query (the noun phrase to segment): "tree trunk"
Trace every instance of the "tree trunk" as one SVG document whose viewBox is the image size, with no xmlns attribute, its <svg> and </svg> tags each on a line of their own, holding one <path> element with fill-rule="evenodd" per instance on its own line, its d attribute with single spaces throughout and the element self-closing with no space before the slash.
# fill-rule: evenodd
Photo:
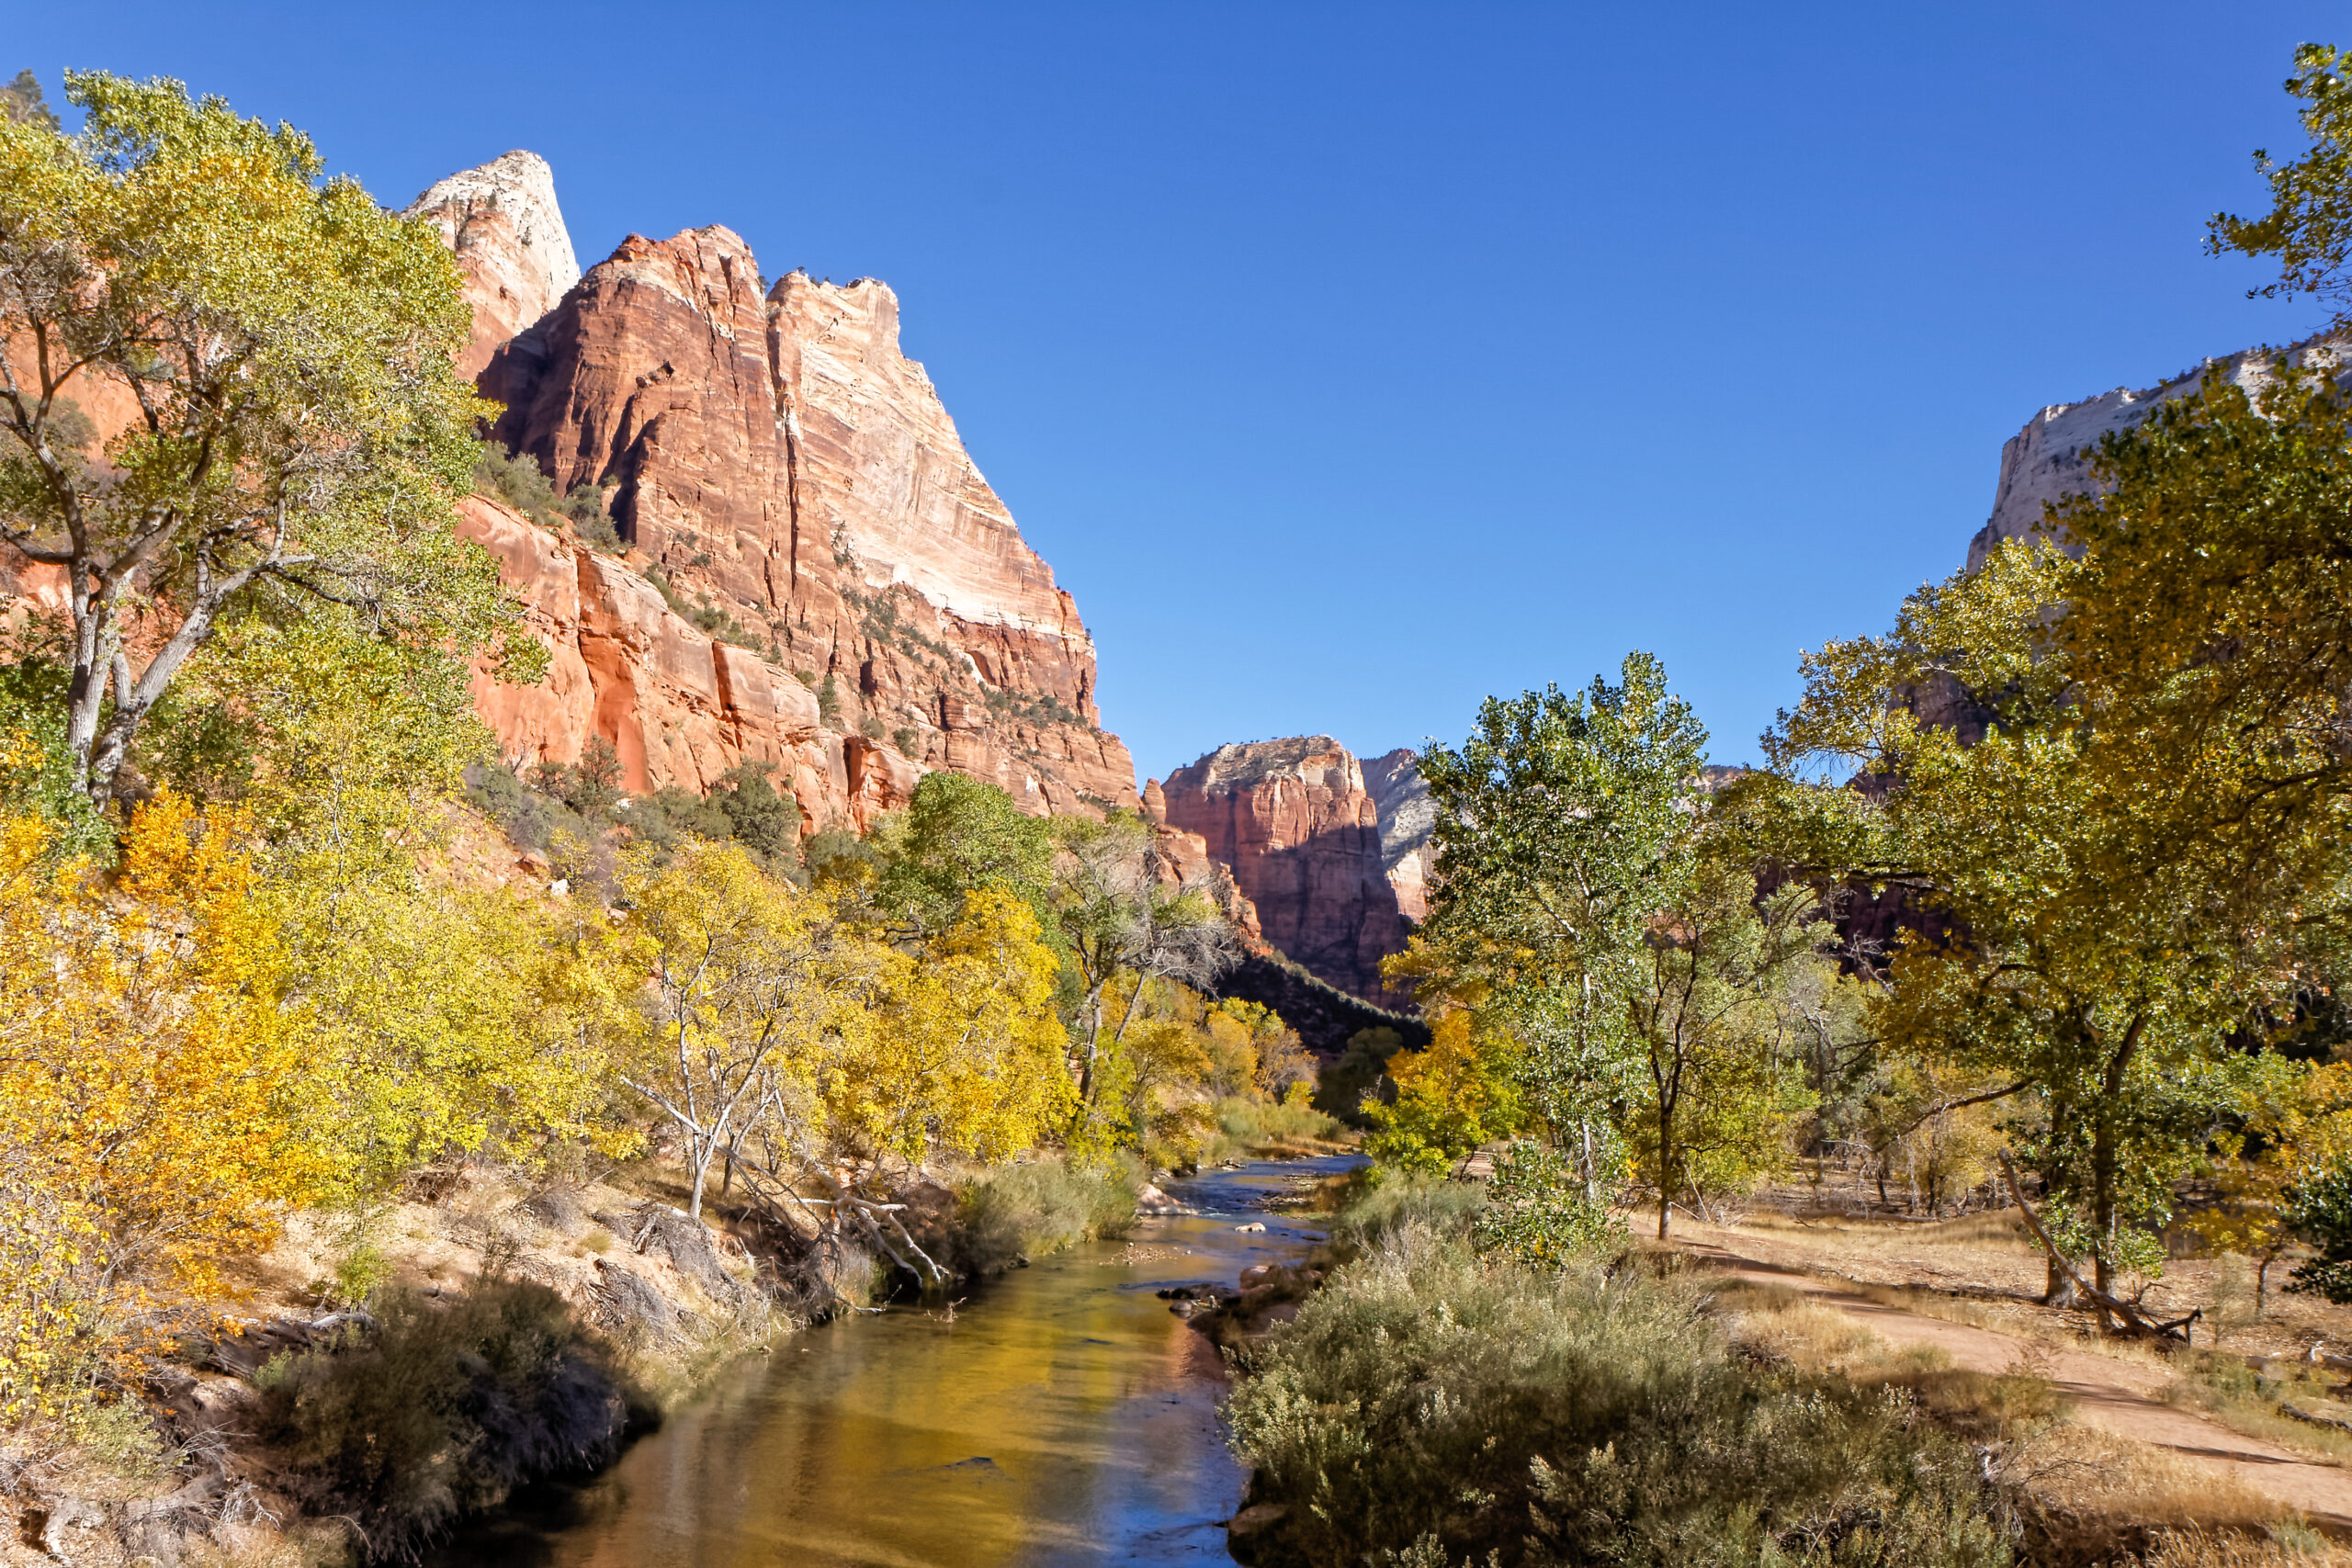
<svg viewBox="0 0 2352 1568">
<path fill-rule="evenodd" d="M 1658 1159 L 1659 1196 L 1657 1237 L 1662 1244 L 1669 1239 L 1670 1201 L 1673 1188 L 1672 1148 L 1672 1112 L 1669 1101 L 1662 1097 L 1659 1109 Z"/>
<path fill-rule="evenodd" d="M 2055 1259 L 2046 1260 L 2046 1287 L 2042 1303 L 2052 1307 L 2070 1308 L 2078 1304 L 2078 1297 L 2073 1279 L 2064 1272 Z"/>
</svg>

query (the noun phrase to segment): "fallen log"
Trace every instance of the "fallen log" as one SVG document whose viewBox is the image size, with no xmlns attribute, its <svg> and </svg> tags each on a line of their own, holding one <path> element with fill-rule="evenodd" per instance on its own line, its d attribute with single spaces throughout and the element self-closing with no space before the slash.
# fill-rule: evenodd
<svg viewBox="0 0 2352 1568">
<path fill-rule="evenodd" d="M 2134 1303 L 2104 1292 L 2082 1278 L 2069 1258 L 2062 1253 L 2025 1196 L 2007 1150 L 2002 1149 L 1998 1157 L 2014 1200 L 2028 1228 L 2043 1249 L 2051 1266 L 2061 1273 L 2083 1298 L 2092 1303 L 2105 1318 L 2111 1317 L 2132 1333 L 2144 1337 L 2188 1342 L 2188 1325 L 2201 1317 L 2201 1308 L 2168 1324 L 2149 1318 Z"/>
</svg>

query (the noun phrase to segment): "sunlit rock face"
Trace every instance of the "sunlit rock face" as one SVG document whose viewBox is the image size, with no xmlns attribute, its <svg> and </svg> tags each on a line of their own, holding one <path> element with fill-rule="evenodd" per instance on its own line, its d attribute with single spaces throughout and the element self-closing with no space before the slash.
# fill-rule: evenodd
<svg viewBox="0 0 2352 1568">
<path fill-rule="evenodd" d="M 1426 912 L 1426 884 L 1434 813 L 1409 751 L 1392 752 L 1367 766 L 1329 737 L 1315 736 L 1222 746 L 1159 783 L 1157 795 L 1170 827 L 1200 837 L 1211 856 L 1230 867 L 1235 883 L 1254 907 L 1264 940 L 1323 980 L 1360 997 L 1394 1003 L 1400 998 L 1384 991 L 1379 961 L 1404 947 L 1406 937 Z"/>
<path fill-rule="evenodd" d="M 556 197 L 551 167 L 536 153 L 517 151 L 436 183 L 415 199 L 403 214 L 430 220 L 454 252 L 466 276 L 468 299 L 473 310 L 473 340 L 459 362 L 461 373 L 472 378 L 483 369 L 495 349 L 550 310 L 580 278 L 579 265 Z"/>
<path fill-rule="evenodd" d="M 769 287 L 742 238 L 715 224 L 659 241 L 634 234 L 522 324 L 505 331 L 522 263 L 490 265 L 516 224 L 500 172 L 523 153 L 435 186 L 419 209 L 454 214 L 444 234 L 478 233 L 483 264 L 467 267 L 482 392 L 504 405 L 492 436 L 538 463 L 560 495 L 595 486 L 630 547 L 619 563 L 552 537 L 526 547 L 513 529 L 547 533 L 524 519 L 472 524 L 532 604 L 534 622 L 566 669 L 562 625 L 578 625 L 578 660 L 601 679 L 591 705 L 482 690 L 481 708 L 513 757 L 570 760 L 595 735 L 615 743 L 631 785 L 706 787 L 735 758 L 786 761 L 810 824 L 896 808 L 923 772 L 945 767 L 991 780 L 1034 814 L 1136 807 L 1133 764 L 1122 742 L 1099 728 L 1093 644 L 1074 605 L 972 462 L 924 369 L 899 351 L 898 298 L 873 279 L 838 286 L 795 273 Z M 551 230 L 533 218 L 530 243 L 549 254 L 562 225 L 543 181 Z M 549 590 L 552 553 L 573 559 L 571 590 Z"/>
<path fill-rule="evenodd" d="M 2273 367 L 2280 350 L 2256 346 L 2193 367 L 2155 387 L 2141 389 L 2120 388 L 2085 400 L 2045 406 L 2003 446 L 1992 515 L 1970 542 L 1966 565 L 1971 573 L 1982 569 L 1990 552 L 2003 541 L 2031 537 L 2043 521 L 2045 506 L 2070 495 L 2098 491 L 2088 458 L 2103 436 L 2132 427 L 2160 405 L 2197 390 L 2207 373 L 2217 374 L 2257 397 L 2273 378 Z M 2294 365 L 2341 369 L 2352 340 L 2324 333 L 2282 351 Z"/>
</svg>

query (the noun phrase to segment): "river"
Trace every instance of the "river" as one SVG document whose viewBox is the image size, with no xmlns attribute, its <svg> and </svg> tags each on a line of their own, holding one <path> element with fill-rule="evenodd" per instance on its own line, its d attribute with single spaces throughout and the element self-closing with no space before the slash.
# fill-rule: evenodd
<svg viewBox="0 0 2352 1568">
<path fill-rule="evenodd" d="M 1217 1353 L 1154 1292 L 1171 1284 L 1233 1281 L 1244 1267 L 1301 1258 L 1322 1235 L 1262 1206 L 1298 1181 L 1356 1163 L 1349 1158 L 1248 1164 L 1170 1186 L 1198 1213 L 1143 1221 L 1126 1240 L 1084 1245 L 979 1287 L 952 1314 L 911 1305 L 842 1319 L 786 1339 L 721 1374 L 718 1385 L 584 1485 L 536 1487 L 431 1559 L 437 1568 L 735 1568 L 739 1563 L 849 1568 L 1050 1568 L 1069 1563 L 1229 1563 L 1222 1521 L 1237 1508 L 1247 1476 L 1226 1446 L 1217 1407 L 1226 1382 Z"/>
</svg>

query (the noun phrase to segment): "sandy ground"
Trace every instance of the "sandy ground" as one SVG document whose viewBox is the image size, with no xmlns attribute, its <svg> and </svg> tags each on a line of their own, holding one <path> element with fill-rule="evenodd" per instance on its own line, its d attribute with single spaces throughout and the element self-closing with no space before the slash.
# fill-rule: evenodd
<svg viewBox="0 0 2352 1568">
<path fill-rule="evenodd" d="M 1848 1279 L 1834 1278 L 1753 1256 L 1746 1235 L 1714 1226 L 1692 1227 L 1679 1247 L 1705 1263 L 1752 1282 L 1792 1290 L 1849 1316 L 1897 1349 L 1931 1346 L 1958 1369 L 1997 1376 L 2029 1364 L 2053 1382 L 2075 1420 L 2113 1435 L 2154 1445 L 2211 1469 L 2333 1530 L 2352 1532 L 2352 1471 L 2243 1435 L 2215 1421 L 2164 1403 L 2164 1392 L 2175 1375 L 2155 1362 L 2052 1346 L 2047 1340 L 1939 1319 L 1871 1298 Z"/>
</svg>

